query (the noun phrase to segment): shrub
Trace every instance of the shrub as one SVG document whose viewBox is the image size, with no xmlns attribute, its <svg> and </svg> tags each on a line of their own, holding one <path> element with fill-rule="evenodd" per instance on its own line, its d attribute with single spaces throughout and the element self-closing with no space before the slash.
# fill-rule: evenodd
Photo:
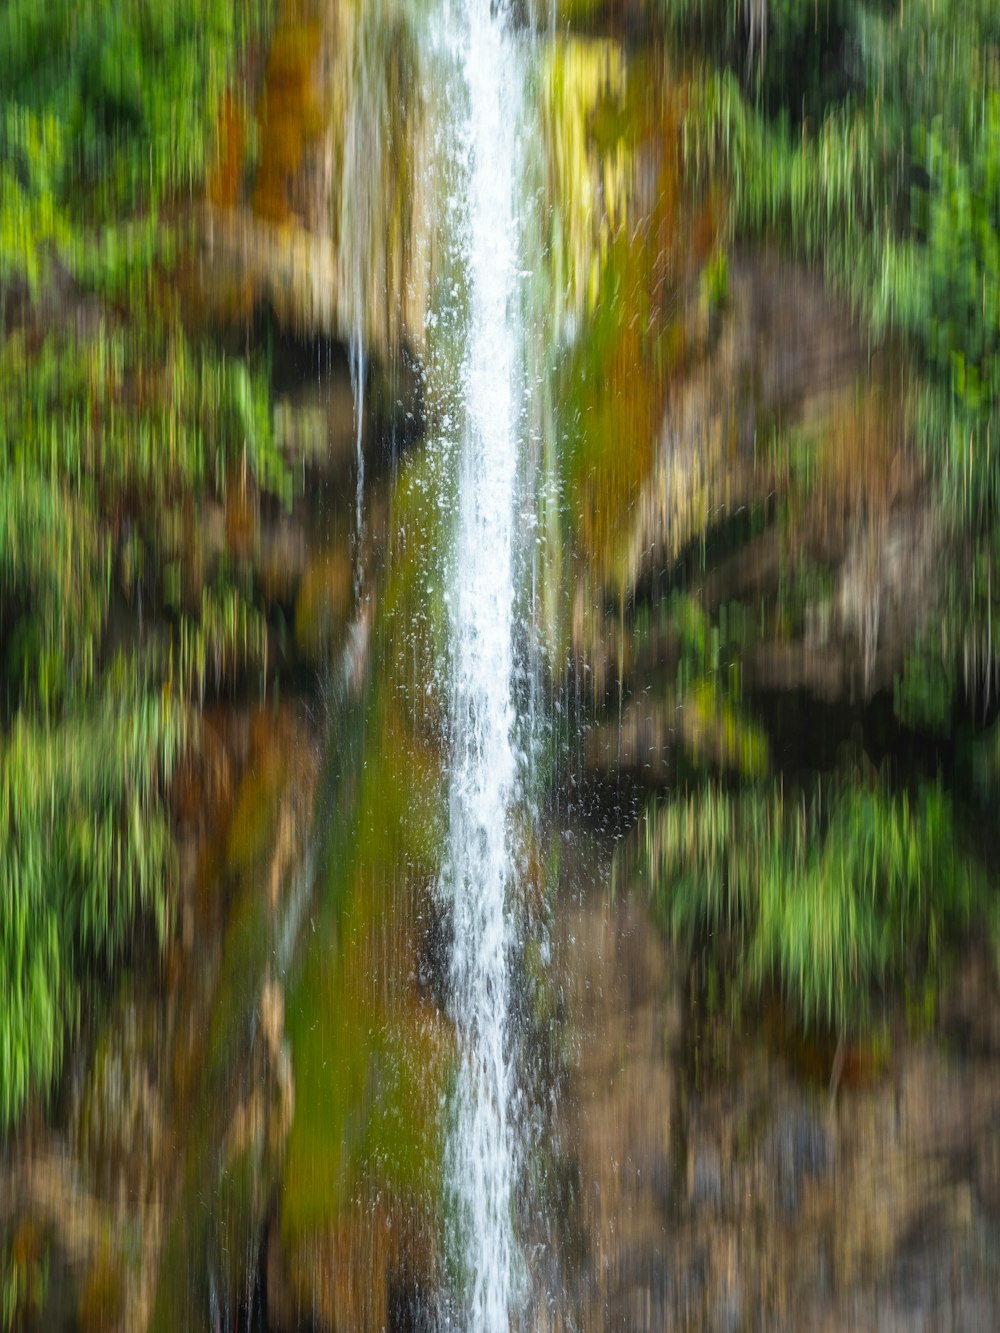
<svg viewBox="0 0 1000 1333">
<path fill-rule="evenodd" d="M 98 960 L 108 965 L 120 955 L 138 912 L 151 915 L 161 939 L 167 926 L 172 840 L 159 797 L 185 736 L 185 711 L 147 690 L 121 667 L 99 700 L 65 717 L 57 727 L 19 717 L 0 743 L 0 987 L 0 1127 L 14 1119 L 33 1085 L 45 1086 L 58 1071 L 64 1034 L 77 1017 L 81 971 Z"/>
<path fill-rule="evenodd" d="M 654 907 L 675 938 L 690 944 L 700 935 L 725 938 L 740 982 L 755 991 L 770 981 L 778 982 L 805 1025 L 820 1023 L 841 1030 L 865 1017 L 873 989 L 932 959 L 942 933 L 967 925 L 973 907 L 982 901 L 977 867 L 959 852 L 950 799 L 937 787 L 923 785 L 915 797 L 889 794 L 882 786 L 839 786 L 823 788 L 811 803 L 786 799 L 780 787 L 752 788 L 733 793 L 709 784 L 653 808 L 647 815 L 642 864 Z"/>
</svg>

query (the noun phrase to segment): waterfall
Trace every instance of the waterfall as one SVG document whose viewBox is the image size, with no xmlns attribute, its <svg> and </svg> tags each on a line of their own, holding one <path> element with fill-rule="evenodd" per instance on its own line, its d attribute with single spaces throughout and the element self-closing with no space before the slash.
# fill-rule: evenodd
<svg viewBox="0 0 1000 1333">
<path fill-rule="evenodd" d="M 518 885 L 517 812 L 523 794 L 514 688 L 516 669 L 519 501 L 524 395 L 520 244 L 517 203 L 522 177 L 523 71 L 505 0 L 466 0 L 464 15 L 454 15 L 461 72 L 456 107 L 464 172 L 457 212 L 468 304 L 459 389 L 463 420 L 458 443 L 457 514 L 451 558 L 449 703 L 450 739 L 448 847 L 439 889 L 452 926 L 451 1010 L 458 1037 L 459 1059 L 445 1167 L 464 1292 L 459 1323 L 475 1333 L 506 1333 L 516 1315 L 523 1267 L 514 1221 L 516 1183 L 519 1170 L 511 970 Z"/>
</svg>

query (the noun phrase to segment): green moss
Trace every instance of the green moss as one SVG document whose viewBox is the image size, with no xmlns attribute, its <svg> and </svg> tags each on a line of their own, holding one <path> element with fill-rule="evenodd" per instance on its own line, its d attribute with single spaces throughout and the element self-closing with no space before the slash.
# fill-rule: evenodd
<svg viewBox="0 0 1000 1333">
<path fill-rule="evenodd" d="M 553 216 L 554 288 L 569 308 L 556 319 L 585 320 L 586 336 L 575 338 L 558 367 L 555 395 L 565 432 L 562 461 L 566 500 L 577 555 L 596 580 L 613 586 L 625 577 L 628 524 L 624 522 L 652 468 L 668 378 L 684 355 L 683 331 L 673 312 L 674 285 L 682 272 L 682 246 L 699 221 L 681 186 L 676 88 L 657 53 L 634 57 L 625 73 L 618 57 L 599 46 L 579 50 L 570 44 L 550 73 L 548 127 L 558 179 Z M 652 207 L 639 215 L 633 204 L 633 178 L 640 164 L 657 172 Z"/>
<path fill-rule="evenodd" d="M 374 732 L 361 773 L 357 803 L 346 822 L 336 822 L 324 892 L 300 980 L 293 987 L 287 1011 L 296 1077 L 296 1106 L 282 1194 L 282 1224 L 292 1234 L 330 1223 L 350 1207 L 364 1180 L 375 1180 L 401 1198 L 425 1203 L 435 1188 L 439 1157 L 440 1038 L 410 991 L 414 952 L 412 933 L 412 877 L 434 864 L 436 771 L 415 768 L 389 717 L 377 706 L 371 720 Z"/>
<path fill-rule="evenodd" d="M 289 1022 L 296 1073 L 296 1107 L 282 1187 L 282 1227 L 291 1236 L 328 1226 L 348 1213 L 367 1185 L 375 1184 L 411 1206 L 428 1208 L 435 1196 L 441 1151 L 440 1096 L 440 1050 L 421 1032 L 417 1015 L 390 1016 L 366 1003 L 363 980 L 341 954 L 311 967 L 309 976 L 295 994 L 295 1019 Z"/>
<path fill-rule="evenodd" d="M 296 1102 L 281 1196 L 282 1228 L 290 1241 L 346 1222 L 367 1190 L 384 1193 L 429 1216 L 438 1198 L 443 1126 L 441 1108 L 447 1054 L 439 1019 L 414 989 L 420 926 L 417 916 L 417 895 L 437 873 L 444 820 L 444 778 L 437 746 L 437 701 L 430 689 L 446 628 L 440 567 L 443 522 L 432 458 L 407 458 L 397 483 L 392 557 L 372 649 L 381 671 L 331 759 L 336 794 L 316 912 L 300 974 L 291 989 L 286 1011 L 296 1079 Z"/>
</svg>

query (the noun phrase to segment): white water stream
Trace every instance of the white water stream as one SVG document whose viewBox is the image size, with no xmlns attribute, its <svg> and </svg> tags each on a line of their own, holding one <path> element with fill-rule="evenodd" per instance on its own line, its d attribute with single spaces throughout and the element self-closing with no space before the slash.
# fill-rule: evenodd
<svg viewBox="0 0 1000 1333">
<path fill-rule="evenodd" d="M 518 748 L 514 693 L 519 521 L 524 395 L 519 199 L 522 188 L 523 71 L 505 0 L 465 0 L 464 13 L 447 15 L 457 36 L 462 85 L 455 93 L 464 171 L 453 217 L 459 227 L 469 306 L 457 398 L 464 418 L 459 439 L 457 518 L 451 558 L 449 835 L 440 891 L 452 924 L 451 1008 L 459 1039 L 460 1061 L 453 1101 L 446 1165 L 463 1294 L 457 1319 L 471 1333 L 508 1333 L 522 1296 L 523 1266 L 514 1219 L 520 1158 L 516 1110 L 516 1051 L 511 1014 L 511 969 L 519 858 L 517 831 L 523 760 Z"/>
</svg>

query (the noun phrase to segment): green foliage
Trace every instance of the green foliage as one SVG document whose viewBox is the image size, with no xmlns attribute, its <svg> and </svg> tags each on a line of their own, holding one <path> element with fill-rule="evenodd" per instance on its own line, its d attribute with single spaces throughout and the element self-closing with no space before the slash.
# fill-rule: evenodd
<svg viewBox="0 0 1000 1333">
<path fill-rule="evenodd" d="M 183 534 L 162 521 L 172 504 L 204 490 L 223 491 L 229 468 L 246 466 L 260 488 L 290 500 L 290 474 L 273 440 L 265 368 L 217 355 L 209 346 L 194 347 L 179 330 L 161 336 L 130 324 L 78 341 L 53 333 L 31 354 L 22 335 L 11 336 L 0 353 L 0 600 L 6 596 L 8 620 L 13 622 L 5 666 L 21 698 L 35 698 L 48 711 L 69 691 L 92 685 L 116 574 L 126 596 L 133 596 L 137 545 L 146 550 L 152 574 L 159 570 L 162 583 L 147 590 L 177 608 L 169 573 L 183 557 Z M 203 597 L 199 628 L 180 626 L 179 663 L 184 684 L 204 692 L 204 669 L 194 670 L 197 639 L 218 662 L 262 661 L 265 637 L 259 615 L 234 588 Z M 215 683 L 233 674 L 219 665 Z"/>
<path fill-rule="evenodd" d="M 898 22 L 864 11 L 859 20 L 859 49 L 872 99 L 884 115 L 883 137 L 901 180 L 910 183 L 909 196 L 897 200 L 897 212 L 906 219 L 899 243 L 889 239 L 875 260 L 882 277 L 884 315 L 914 343 L 939 396 L 925 416 L 925 433 L 945 471 L 946 494 L 976 516 L 996 511 L 999 483 L 990 448 L 991 423 L 1000 392 L 1000 13 L 986 0 L 965 4 L 944 0 L 910 6 Z"/>
<path fill-rule="evenodd" d="M 8 628 L 7 670 L 26 692 L 38 698 L 46 708 L 62 695 L 69 678 L 84 687 L 93 681 L 98 637 L 103 625 L 107 602 L 107 547 L 99 533 L 95 515 L 70 494 L 60 482 L 23 463 L 5 466 L 0 454 L 0 591 L 12 593 L 22 609 L 19 617 L 8 607 L 6 620 L 14 619 L 13 629 Z"/>
<path fill-rule="evenodd" d="M 876 168 L 877 156 L 875 140 L 864 113 L 849 101 L 831 110 L 816 138 L 793 140 L 783 125 L 772 126 L 749 106 L 734 72 L 705 69 L 695 83 L 684 129 L 685 158 L 698 176 L 712 177 L 724 167 L 731 182 L 735 229 L 743 234 L 776 234 L 808 259 L 823 256 L 832 245 L 845 264 L 850 255 L 867 246 L 871 222 L 882 197 Z"/>
<path fill-rule="evenodd" d="M 79 341 L 52 334 L 33 352 L 19 334 L 7 339 L 0 363 L 0 605 L 5 623 L 8 703 L 18 704 L 0 754 L 3 801 L 0 966 L 7 1003 L 0 1021 L 0 1125 L 16 1116 L 32 1083 L 44 1086 L 58 1069 L 64 1032 L 74 1019 L 82 978 L 96 960 L 119 955 L 133 919 L 152 912 L 163 930 L 172 839 L 159 802 L 160 785 L 172 769 L 183 733 L 184 700 L 204 697 L 207 680 L 219 688 L 248 666 L 266 662 L 267 634 L 262 612 L 222 573 L 218 587 L 202 589 L 200 605 L 185 613 L 170 596 L 169 572 L 182 557 L 181 535 L 161 525 L 161 514 L 206 490 L 224 488 L 228 468 L 244 464 L 262 487 L 287 495 L 288 474 L 271 437 L 268 395 L 263 372 L 190 344 L 179 331 L 161 337 L 126 326 Z M 104 661 L 108 614 L 113 598 L 137 596 L 137 582 L 176 613 L 167 640 L 154 635 L 126 669 Z M 170 683 L 171 710 L 155 680 Z M 149 569 L 135 554 L 147 550 Z"/>
<path fill-rule="evenodd" d="M 249 602 L 238 588 L 223 582 L 218 589 L 203 588 L 200 615 L 196 621 L 184 616 L 180 623 L 175 650 L 171 641 L 170 679 L 175 680 L 182 696 L 203 702 L 207 684 L 211 681 L 216 690 L 237 680 L 243 671 L 252 667 L 264 672 L 266 667 L 268 638 L 266 620 L 260 610 Z"/>
<path fill-rule="evenodd" d="M 1000 38 L 1000 13 L 992 0 L 916 0 L 898 8 L 875 4 L 853 6 L 852 25 L 863 84 L 879 98 L 879 113 L 892 143 L 906 149 L 910 134 L 921 135 L 936 117 L 965 157 L 984 136 L 984 94 L 996 85 L 997 71 L 989 67 L 996 58 L 995 48 Z"/>
<path fill-rule="evenodd" d="M 224 499 L 233 478 L 256 499 L 258 490 L 290 502 L 291 477 L 272 436 L 267 364 L 228 356 L 183 330 L 170 284 L 183 228 L 167 218 L 202 179 L 212 154 L 222 95 L 265 5 L 234 6 L 223 0 L 50 0 L 43 4 L 12 0 L 0 9 L 0 500 L 0 994 L 0 1131 L 12 1122 L 33 1088 L 45 1089 L 55 1075 L 89 974 L 121 956 L 138 922 L 153 920 L 161 938 L 168 918 L 172 840 L 161 797 L 187 731 L 190 702 L 267 662 L 266 624 L 245 562 L 223 560 L 204 571 L 190 540 L 203 499 Z M 132 608 L 143 627 L 120 658 L 113 650 L 112 612 Z M 50 328 L 50 309 L 68 302 L 70 317 Z"/>
<path fill-rule="evenodd" d="M 728 185 L 733 233 L 776 240 L 789 252 L 825 265 L 879 338 L 893 334 L 921 376 L 914 422 L 930 463 L 938 498 L 966 554 L 944 568 L 941 606 L 933 626 L 913 645 L 894 687 L 895 711 L 905 726 L 934 735 L 950 733 L 960 692 L 988 707 L 997 684 L 993 640 L 993 541 L 1000 501 L 1000 475 L 992 439 L 1000 393 L 1000 8 L 990 0 L 918 0 L 893 6 L 850 0 L 818 5 L 791 0 L 746 7 L 721 0 L 663 0 L 662 9 L 717 62 L 696 73 L 684 133 L 684 157 L 699 179 L 724 177 Z M 839 785 L 806 806 L 788 807 L 779 793 L 757 787 L 734 795 L 709 786 L 651 815 L 646 855 L 654 899 L 676 933 L 724 931 L 745 984 L 779 980 L 805 1020 L 842 1026 L 862 1017 L 873 986 L 898 978 L 932 958 L 941 931 L 960 928 L 972 908 L 996 922 L 1000 911 L 956 846 L 950 803 L 939 791 L 922 787 L 916 801 L 884 791 Z M 991 738 L 972 747 L 973 778 L 983 804 L 994 804 L 997 748 Z M 767 43 L 749 62 L 747 14 L 766 15 Z M 793 474 L 806 489 L 814 483 L 793 457 Z"/>
<path fill-rule="evenodd" d="M 718 623 L 713 623 L 696 599 L 677 592 L 667 599 L 661 611 L 661 626 L 673 631 L 679 641 L 679 657 L 673 699 L 677 709 L 678 739 L 695 767 L 734 772 L 747 777 L 763 778 L 771 767 L 767 735 L 747 714 L 743 706 L 739 662 L 739 653 L 747 644 L 747 627 L 739 605 L 720 608 Z"/>
<path fill-rule="evenodd" d="M 208 343 L 194 344 L 177 325 L 161 329 L 136 320 L 126 324 L 104 323 L 89 337 L 77 338 L 53 331 L 38 348 L 29 348 L 24 335 L 14 334 L 0 350 L 0 446 L 13 456 L 82 486 L 91 478 L 114 495 L 115 505 L 165 499 L 185 488 L 223 487 L 227 466 L 235 462 L 246 463 L 260 487 L 286 501 L 291 499 L 290 476 L 273 438 L 266 364 L 223 356 Z"/>
<path fill-rule="evenodd" d="M 674 41 L 696 46 L 719 64 L 728 65 L 739 73 L 744 85 L 768 114 L 788 114 L 796 124 L 807 117 L 820 117 L 831 102 L 846 94 L 849 82 L 843 62 L 830 57 L 839 53 L 857 9 L 856 0 L 656 0 L 662 21 Z"/>
<path fill-rule="evenodd" d="M 926 172 L 930 187 L 914 192 L 913 227 L 925 247 L 927 268 L 926 309 L 920 312 L 913 331 L 921 337 L 927 362 L 948 384 L 957 402 L 974 414 L 1000 394 L 1000 126 L 1000 94 L 993 90 L 983 103 L 983 133 L 966 161 L 949 143 L 938 122 L 917 135 L 918 159 Z"/>
<path fill-rule="evenodd" d="M 743 0 L 654 0 L 661 21 L 673 40 L 691 42 L 721 58 L 725 55 L 735 56 L 744 36 L 743 13 Z"/>
<path fill-rule="evenodd" d="M 37 296 L 41 282 L 47 272 L 50 254 L 67 254 L 70 248 L 70 228 L 60 203 L 65 150 L 63 127 L 54 115 L 37 116 L 17 104 L 8 104 L 4 109 L 0 126 L 0 289 L 18 280 L 25 283 L 33 296 Z"/>
<path fill-rule="evenodd" d="M 990 449 L 991 425 L 1000 387 L 1000 11 L 988 0 L 916 0 L 888 16 L 882 7 L 854 3 L 828 7 L 827 26 L 818 23 L 826 62 L 844 64 L 847 46 L 855 53 L 850 92 L 843 96 L 810 81 L 814 122 L 792 133 L 784 103 L 753 109 L 735 72 L 708 70 L 698 78 L 685 133 L 689 161 L 710 172 L 724 165 L 731 182 L 735 225 L 740 232 L 774 235 L 806 258 L 821 258 L 880 334 L 890 328 L 904 335 L 924 367 L 938 401 L 925 415 L 923 435 L 942 476 L 944 498 L 974 516 L 995 511 L 1000 494 L 1000 476 Z M 785 29 L 795 50 L 804 6 L 793 0 L 787 5 L 768 5 L 770 61 L 776 59 Z M 733 61 L 731 44 L 715 42 L 716 52 Z"/>
<path fill-rule="evenodd" d="M 950 801 L 937 787 L 923 786 L 915 798 L 890 794 L 880 786 L 836 786 L 823 790 L 810 806 L 785 799 L 780 788 L 750 788 L 737 794 L 711 784 L 652 809 L 647 816 L 643 864 L 654 906 L 675 937 L 690 943 L 698 933 L 726 938 L 741 983 L 752 990 L 777 980 L 805 1025 L 824 1023 L 841 1030 L 864 1018 L 873 988 L 933 959 L 942 933 L 967 925 L 973 907 L 982 904 L 979 872 L 959 851 Z"/>
<path fill-rule="evenodd" d="M 903 670 L 894 683 L 894 711 L 902 723 L 911 729 L 946 735 L 949 728 L 957 687 L 952 659 L 939 642 L 936 647 L 926 639 L 914 645 L 904 664 Z"/>
<path fill-rule="evenodd" d="M 0 984 L 5 1001 L 0 1013 L 0 1125 L 12 1121 L 34 1084 L 46 1085 L 58 1068 L 64 1034 L 77 1015 L 80 967 L 89 960 L 111 961 L 121 952 L 137 912 L 151 913 L 161 939 L 167 923 L 171 835 L 159 803 L 159 793 L 185 739 L 185 711 L 148 692 L 123 666 L 117 667 L 100 698 L 52 726 L 18 717 L 0 745 Z"/>
<path fill-rule="evenodd" d="M 201 180 L 213 146 L 214 117 L 234 63 L 256 20 L 255 6 L 234 5 L 223 0 L 51 0 L 11 0 L 0 12 L 0 88 L 24 106 L 56 115 L 74 141 L 73 181 L 75 197 L 84 189 L 88 216 L 114 216 L 123 209 L 153 208 Z"/>
<path fill-rule="evenodd" d="M 220 105 L 240 55 L 263 22 L 266 0 L 243 6 L 220 0 L 87 0 L 83 2 L 12 0 L 0 10 L 0 87 L 4 101 L 0 122 L 0 307 L 4 287 L 19 280 L 36 299 L 55 259 L 81 284 L 116 299 L 149 297 L 143 285 L 153 263 L 168 265 L 176 240 L 161 220 L 167 209 L 202 183 L 214 151 Z"/>
</svg>

